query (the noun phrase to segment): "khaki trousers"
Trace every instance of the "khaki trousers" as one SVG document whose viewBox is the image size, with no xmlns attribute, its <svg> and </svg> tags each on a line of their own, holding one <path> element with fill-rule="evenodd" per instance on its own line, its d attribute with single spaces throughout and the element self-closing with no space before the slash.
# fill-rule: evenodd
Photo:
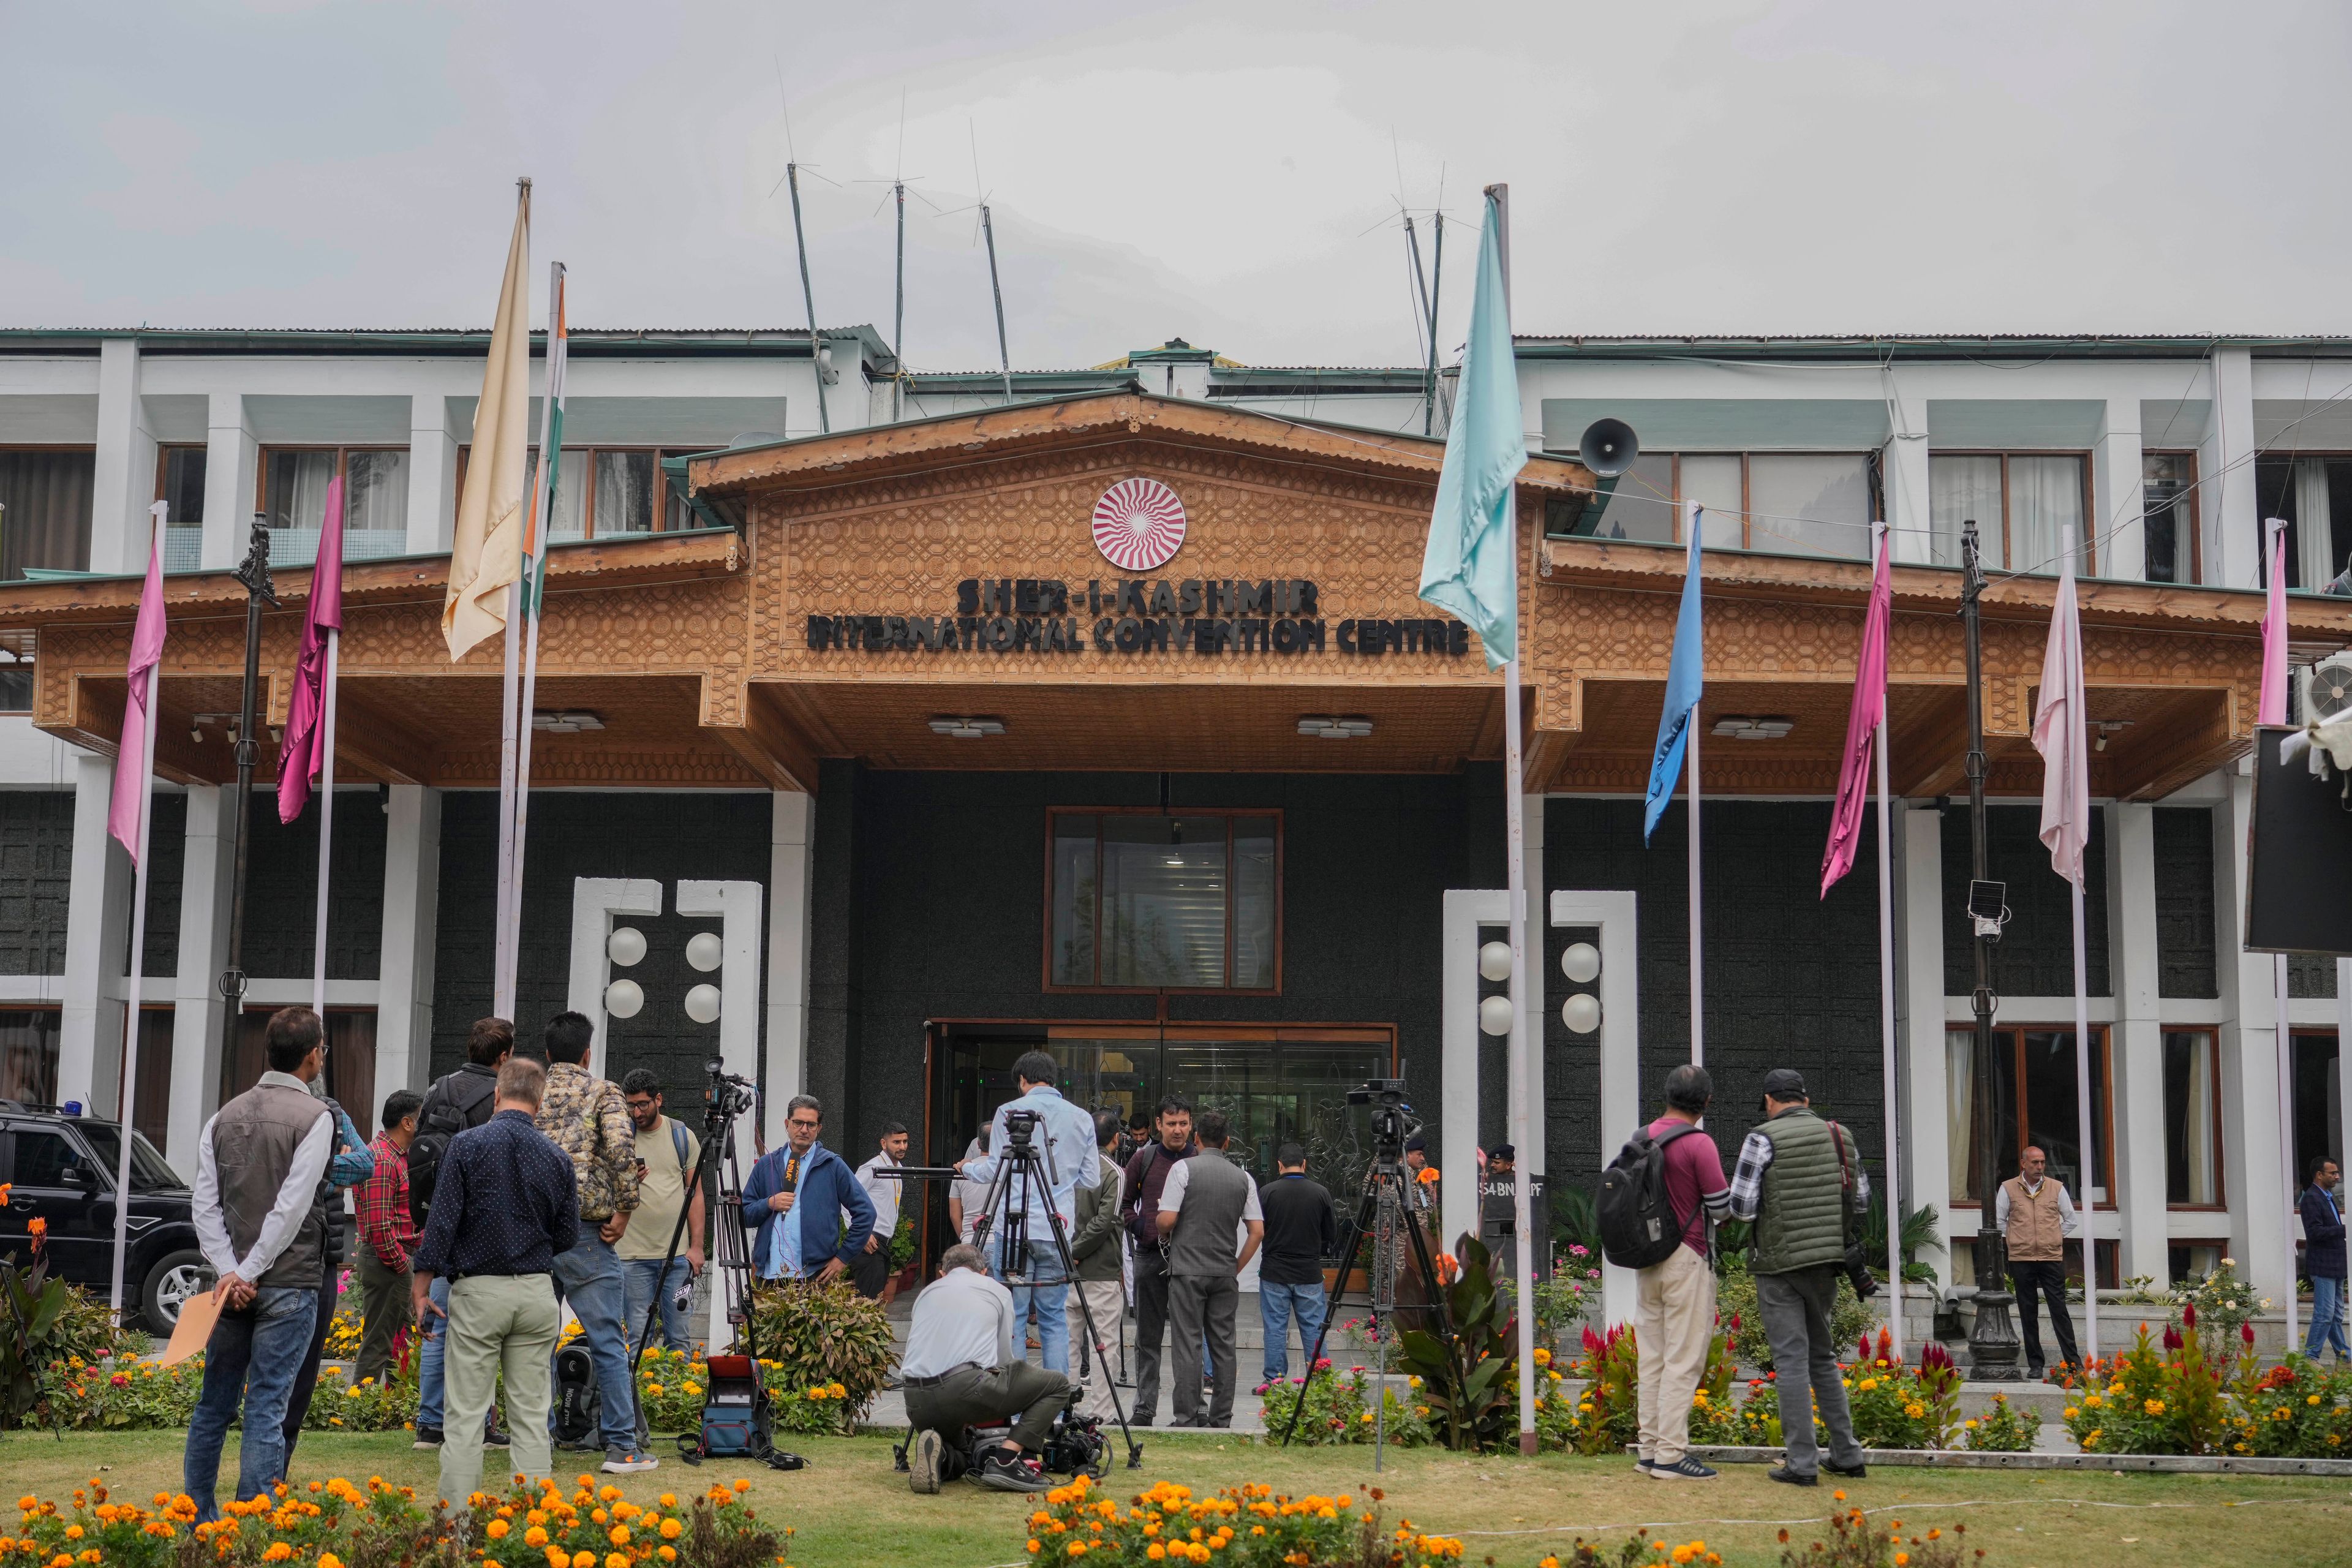
<svg viewBox="0 0 2352 1568">
<path fill-rule="evenodd" d="M 1639 1451 L 1642 1458 L 1662 1466 L 1677 1464 L 1686 1456 L 1693 1396 L 1702 1378 L 1714 1326 L 1717 1282 L 1706 1258 L 1684 1244 L 1666 1260 L 1636 1272 L 1633 1318 L 1639 1357 Z"/>
<path fill-rule="evenodd" d="M 1079 1368 L 1084 1347 L 1084 1395 L 1078 1408 L 1079 1414 L 1110 1419 L 1114 1416 L 1110 1381 L 1117 1365 L 1125 1306 L 1123 1281 L 1117 1278 L 1074 1282 L 1066 1314 L 1069 1335 L 1071 1368 Z M 1094 1331 L 1108 1348 L 1108 1356 L 1097 1354 L 1087 1342 L 1087 1313 L 1091 1315 Z M 1086 1312 L 1081 1313 L 1079 1299 L 1083 1298 Z"/>
<path fill-rule="evenodd" d="M 551 1359 L 562 1326 L 550 1274 L 481 1275 L 461 1278 L 450 1285 L 446 1352 L 445 1438 L 440 1456 L 439 1497 L 460 1511 L 481 1480 L 484 1424 L 499 1375 L 502 1369 L 511 1443 L 507 1468 L 535 1482 L 551 1474 L 550 1423 Z M 493 1490 L 503 1490 L 508 1478 L 502 1474 Z"/>
</svg>

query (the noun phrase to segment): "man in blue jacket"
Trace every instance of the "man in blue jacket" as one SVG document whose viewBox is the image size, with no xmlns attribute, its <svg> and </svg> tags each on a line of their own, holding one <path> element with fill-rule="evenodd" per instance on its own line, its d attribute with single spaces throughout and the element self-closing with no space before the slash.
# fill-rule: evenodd
<svg viewBox="0 0 2352 1568">
<path fill-rule="evenodd" d="M 741 1206 L 745 1225 L 757 1226 L 751 1256 L 760 1279 L 795 1279 L 827 1285 L 844 1273 L 861 1252 L 877 1219 L 873 1205 L 846 1162 L 821 1143 L 822 1110 L 815 1098 L 796 1095 L 787 1103 L 787 1146 L 770 1152 L 758 1162 L 745 1185 Z M 845 1234 L 841 1219 L 849 1216 Z"/>
<path fill-rule="evenodd" d="M 2344 1327 L 2347 1268 L 2347 1228 L 2336 1191 L 2341 1179 L 2336 1161 L 2322 1155 L 2312 1162 L 2311 1184 L 2300 1197 L 2299 1209 L 2305 1235 L 2305 1268 L 2315 1289 L 2305 1354 L 2315 1362 L 2324 1348 L 2332 1346 L 2340 1365 L 2352 1353 Z"/>
</svg>

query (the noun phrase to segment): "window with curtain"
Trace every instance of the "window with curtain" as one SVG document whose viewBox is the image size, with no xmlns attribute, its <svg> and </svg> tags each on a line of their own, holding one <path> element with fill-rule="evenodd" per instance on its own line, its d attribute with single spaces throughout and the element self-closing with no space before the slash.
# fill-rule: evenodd
<svg viewBox="0 0 2352 1568">
<path fill-rule="evenodd" d="M 2289 588 L 2318 592 L 2341 574 L 2352 573 L 2352 458 L 2324 457 L 2261 458 L 2256 464 L 2256 506 L 2262 518 L 2279 518 L 2288 522 L 2286 554 Z"/>
<path fill-rule="evenodd" d="M 1976 521 L 1982 561 L 1986 570 L 2055 574 L 2064 528 L 2073 525 L 2079 548 L 2095 545 L 2085 526 L 2087 463 L 2082 454 L 2013 454 L 1938 453 L 1930 458 L 1930 520 L 1933 558 L 1940 564 L 1959 565 L 1962 523 Z M 2078 574 L 2091 575 L 2096 560 L 2089 552 L 2077 559 Z"/>
<path fill-rule="evenodd" d="M 659 466 L 664 458 L 686 456 L 704 448 L 672 449 L 566 447 L 559 454 L 557 492 L 548 535 L 551 543 L 679 530 L 695 526 L 690 511 L 672 489 Z M 466 470 L 470 460 L 470 445 L 458 448 L 457 495 L 462 499 Z M 527 461 L 536 469 L 538 447 L 528 448 Z"/>
<path fill-rule="evenodd" d="M 156 499 L 167 506 L 163 559 L 166 571 L 192 571 L 200 568 L 207 460 L 206 448 L 200 445 L 173 445 L 159 448 Z"/>
<path fill-rule="evenodd" d="M 1974 1029 L 1948 1030 L 1948 1130 L 1952 1203 L 1977 1204 L 1987 1188 L 2017 1173 L 2019 1153 L 2028 1143 L 2044 1151 L 2050 1173 L 2063 1180 L 2079 1203 L 2110 1204 L 2112 1121 L 2107 1033 L 2103 1026 L 2093 1030 L 2090 1067 L 2092 1110 L 2091 1181 L 2085 1182 L 2080 1142 L 2074 1034 L 2070 1030 L 2005 1027 L 1993 1031 L 1994 1121 L 1997 1167 L 1989 1184 L 1977 1157 L 1978 1142 L 1984 1109 L 1973 1068 Z"/>
<path fill-rule="evenodd" d="M 2185 1208 L 2213 1208 L 2221 1206 L 2218 1043 L 2211 1030 L 2168 1030 L 2163 1035 L 2162 1050 L 2168 1205 Z"/>
<path fill-rule="evenodd" d="M 2199 542 L 2196 531 L 2195 455 L 2188 452 L 2149 452 L 2143 455 L 2143 507 L 2144 578 L 2151 582 L 2190 584 L 2198 582 Z"/>
<path fill-rule="evenodd" d="M 330 1007 L 325 1017 L 327 1048 L 324 1091 L 340 1104 L 363 1136 L 372 1138 L 374 1131 L 375 1041 L 376 1017 L 374 1009 Z M 220 1092 L 223 1102 L 252 1087 L 268 1067 L 266 1026 L 276 1007 L 248 1007 L 240 1016 L 236 1049 L 225 1063 Z"/>
<path fill-rule="evenodd" d="M 1880 509 L 1880 483 L 1874 453 L 1643 453 L 1606 497 L 1551 503 L 1547 527 L 1552 535 L 1682 542 L 1684 510 L 1694 502 L 1701 509 L 1703 541 L 1709 547 L 1866 558 L 1870 552 L 1869 525 Z"/>
<path fill-rule="evenodd" d="M 59 1059 L 60 1011 L 53 1008 L 0 1008 L 0 1097 L 25 1104 L 54 1104 Z"/>
<path fill-rule="evenodd" d="M 0 581 L 22 580 L 27 569 L 87 570 L 94 496 L 95 455 L 90 449 L 0 448 Z"/>
<path fill-rule="evenodd" d="M 29 712 L 32 707 L 35 689 L 36 635 L 30 631 L 0 632 L 0 713 Z"/>
<path fill-rule="evenodd" d="M 1279 816 L 1272 813 L 1056 812 L 1051 813 L 1047 969 L 1049 988 L 1273 991 L 1278 986 L 1280 918 Z"/>
<path fill-rule="evenodd" d="M 329 486 L 339 474 L 345 479 L 343 550 L 347 561 L 402 554 L 406 549 L 409 452 L 404 448 L 264 448 L 261 455 L 259 507 L 272 531 L 272 564 L 300 566 L 315 561 Z"/>
</svg>

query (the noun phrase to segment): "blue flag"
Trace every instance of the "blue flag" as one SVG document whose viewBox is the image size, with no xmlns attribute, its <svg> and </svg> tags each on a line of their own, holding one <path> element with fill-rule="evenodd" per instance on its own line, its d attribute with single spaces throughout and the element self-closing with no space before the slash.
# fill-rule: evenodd
<svg viewBox="0 0 2352 1568">
<path fill-rule="evenodd" d="M 1514 542 L 1515 479 L 1528 461 L 1508 310 L 1502 271 L 1497 206 L 1491 198 L 1486 205 L 1472 312 L 1420 583 L 1419 598 L 1453 614 L 1479 635 L 1490 669 L 1500 667 L 1516 655 L 1517 583 Z"/>
<path fill-rule="evenodd" d="M 1701 621 L 1700 510 L 1693 507 L 1690 516 L 1690 532 L 1685 583 L 1681 601 L 1660 723 L 1645 797 L 1644 840 L 1646 845 L 1672 796 L 1683 768 L 1691 724 L 1695 719 L 1703 690 L 1703 639 Z"/>
</svg>

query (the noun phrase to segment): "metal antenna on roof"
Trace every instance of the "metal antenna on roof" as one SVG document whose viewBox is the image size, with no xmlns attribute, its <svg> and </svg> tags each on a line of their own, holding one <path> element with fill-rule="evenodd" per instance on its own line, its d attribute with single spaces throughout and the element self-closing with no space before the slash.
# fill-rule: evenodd
<svg viewBox="0 0 2352 1568">
<path fill-rule="evenodd" d="M 897 208 L 896 279 L 892 345 L 895 360 L 892 390 L 892 416 L 894 423 L 902 417 L 905 362 L 903 342 L 904 268 L 906 225 L 906 190 L 903 174 L 903 156 L 906 103 L 906 91 L 903 88 L 898 145 L 892 188 Z"/>
<path fill-rule="evenodd" d="M 820 341 L 814 307 L 810 271 L 803 230 L 799 184 L 799 169 L 790 125 L 788 96 L 784 95 L 780 57 L 776 61 L 780 92 L 784 100 L 784 123 L 788 147 L 786 181 L 790 188 L 792 212 L 799 268 L 803 286 L 821 434 L 829 434 L 829 414 L 824 389 L 824 347 Z"/>
<path fill-rule="evenodd" d="M 1009 363 L 1009 351 L 996 255 L 993 242 L 991 207 L 983 190 L 978 206 L 981 226 L 985 238 L 998 336 L 1003 390 L 1008 404 L 1014 398 Z M 977 156 L 976 132 L 967 121 L 971 135 L 976 190 L 981 188 L 980 173 Z"/>
<path fill-rule="evenodd" d="M 1425 375 L 1425 405 L 1424 435 L 1434 435 L 1433 418 L 1436 403 L 1438 354 L 1438 316 L 1442 285 L 1443 244 L 1444 223 L 1441 206 L 1433 215 L 1434 237 L 1432 280 L 1427 298 L 1428 330 L 1427 342 L 1428 359 Z"/>
<path fill-rule="evenodd" d="M 1403 220 L 1412 266 L 1415 293 L 1417 336 L 1425 318 L 1432 325 L 1423 346 L 1426 352 L 1428 367 L 1424 378 L 1424 435 L 1430 435 L 1433 421 L 1435 349 L 1433 331 L 1433 313 L 1427 279 L 1423 273 L 1422 255 L 1411 214 L 1405 213 Z M 1439 241 L 1442 245 L 1442 226 L 1439 230 Z"/>
</svg>

